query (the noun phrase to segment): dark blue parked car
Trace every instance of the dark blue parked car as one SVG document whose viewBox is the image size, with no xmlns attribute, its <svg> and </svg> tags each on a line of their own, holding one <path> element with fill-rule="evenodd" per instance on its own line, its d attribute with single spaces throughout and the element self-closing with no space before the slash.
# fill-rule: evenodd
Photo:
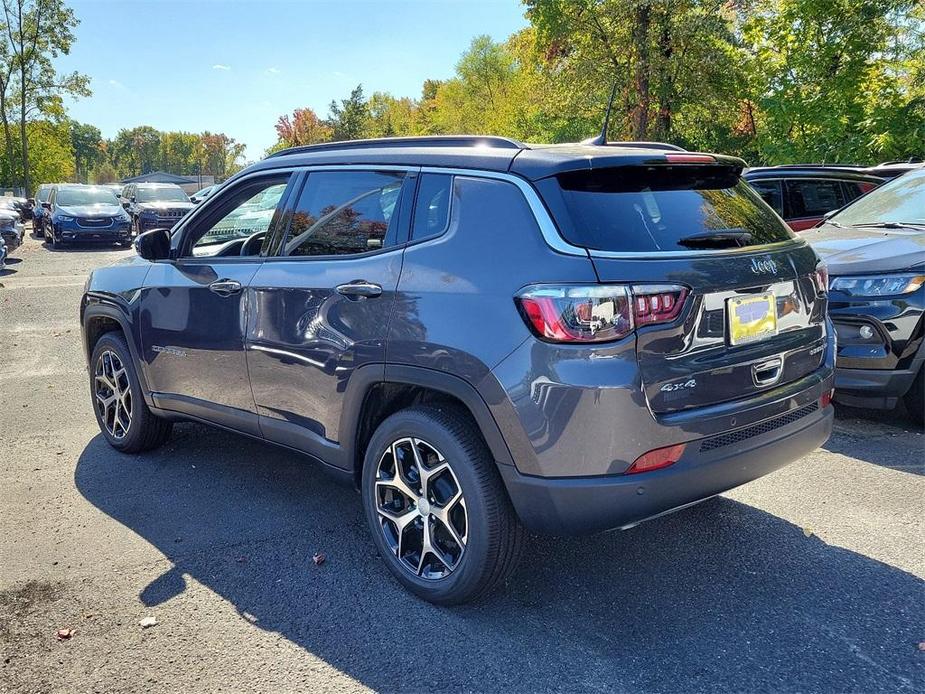
<svg viewBox="0 0 925 694">
<path fill-rule="evenodd" d="M 155 228 L 171 228 L 194 207 L 186 193 L 178 185 L 161 183 L 130 183 L 124 188 L 121 200 L 123 206 L 131 217 L 133 233 L 136 235 Z"/>
<path fill-rule="evenodd" d="M 443 604 L 475 599 L 505 579 L 515 564 L 524 528 L 567 535 L 630 527 L 652 517 L 688 506 L 774 471 L 818 447 L 829 436 L 833 417 L 834 331 L 826 316 L 826 286 L 818 258 L 740 178 L 744 161 L 637 144 L 529 146 L 503 138 L 439 137 L 333 143 L 280 152 L 234 176 L 170 231 L 155 230 L 137 237 L 138 258 L 93 272 L 82 301 L 81 318 L 94 409 L 103 437 L 119 451 L 138 452 L 163 444 L 177 419 L 213 423 L 308 455 L 357 485 L 373 540 L 392 575 L 418 596 Z"/>
<path fill-rule="evenodd" d="M 53 247 L 80 242 L 115 243 L 125 246 L 131 245 L 130 219 L 111 190 L 102 187 L 73 184 L 60 184 L 52 187 L 48 201 L 43 204 L 48 218 L 43 222 L 44 238 Z"/>
</svg>

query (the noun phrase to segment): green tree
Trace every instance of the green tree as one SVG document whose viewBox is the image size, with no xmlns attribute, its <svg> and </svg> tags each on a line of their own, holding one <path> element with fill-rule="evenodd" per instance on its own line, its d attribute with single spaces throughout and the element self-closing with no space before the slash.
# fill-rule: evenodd
<svg viewBox="0 0 925 694">
<path fill-rule="evenodd" d="M 102 138 L 100 130 L 93 125 L 80 123 L 69 118 L 67 124 L 71 149 L 73 153 L 75 174 L 76 178 L 82 182 L 87 182 L 90 170 L 95 167 L 101 162 L 103 155 L 101 148 Z M 31 151 L 35 151 L 33 146 Z"/>
<path fill-rule="evenodd" d="M 67 122 L 58 122 L 47 120 L 32 120 L 27 123 L 27 136 L 30 147 L 30 170 L 36 181 L 67 181 L 74 180 L 77 174 L 75 157 L 71 142 L 71 131 Z"/>
<path fill-rule="evenodd" d="M 762 157 L 770 161 L 813 160 L 831 162 L 862 162 L 887 156 L 921 154 L 925 145 L 925 108 L 921 78 L 923 74 L 922 6 L 913 0 L 761 0 L 743 31 L 756 60 L 755 99 L 759 106 L 758 137 Z"/>
<path fill-rule="evenodd" d="M 130 129 L 121 129 L 110 144 L 109 148 L 113 162 L 121 177 L 131 177 L 157 170 L 160 164 L 160 151 L 161 133 L 151 126 L 140 126 Z"/>
<path fill-rule="evenodd" d="M 368 126 L 369 113 L 367 103 L 364 96 L 362 85 L 358 85 L 346 99 L 342 99 L 339 103 L 335 100 L 330 103 L 327 123 L 332 131 L 332 140 L 337 141 L 359 139 L 365 137 Z"/>
<path fill-rule="evenodd" d="M 165 170 L 175 174 L 182 175 L 196 172 L 199 161 L 198 152 L 201 140 L 200 136 L 186 132 L 173 132 L 162 132 L 160 140 L 160 155 L 161 167 Z"/>
<path fill-rule="evenodd" d="M 14 67 L 16 108 L 19 126 L 22 184 L 27 194 L 31 193 L 32 180 L 27 132 L 27 123 L 30 117 L 41 112 L 46 113 L 55 108 L 60 109 L 61 95 L 86 96 L 90 94 L 86 77 L 77 73 L 61 75 L 54 70 L 53 59 L 69 52 L 74 39 L 73 30 L 78 23 L 73 11 L 60 0 L 3 0 L 4 40 L 8 42 L 6 52 Z"/>
</svg>

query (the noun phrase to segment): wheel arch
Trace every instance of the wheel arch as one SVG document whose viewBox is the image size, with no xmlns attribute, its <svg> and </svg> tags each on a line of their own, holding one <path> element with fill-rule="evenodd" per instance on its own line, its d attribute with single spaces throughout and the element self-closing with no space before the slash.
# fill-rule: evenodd
<svg viewBox="0 0 925 694">
<path fill-rule="evenodd" d="M 460 407 L 471 416 L 497 464 L 513 465 L 513 459 L 501 432 L 488 406 L 475 387 L 459 377 L 443 372 L 421 367 L 398 365 L 371 365 L 359 369 L 350 380 L 341 414 L 342 441 L 345 448 L 345 467 L 352 470 L 357 486 L 361 477 L 366 446 L 375 430 L 382 421 L 395 412 L 413 405 L 425 403 L 445 403 Z"/>
<path fill-rule="evenodd" d="M 88 303 L 83 311 L 82 322 L 83 335 L 82 340 L 88 367 L 96 344 L 103 335 L 112 332 L 121 332 L 128 346 L 145 399 L 150 406 L 150 392 L 148 388 L 131 327 L 131 320 L 119 307 L 106 303 Z"/>
</svg>

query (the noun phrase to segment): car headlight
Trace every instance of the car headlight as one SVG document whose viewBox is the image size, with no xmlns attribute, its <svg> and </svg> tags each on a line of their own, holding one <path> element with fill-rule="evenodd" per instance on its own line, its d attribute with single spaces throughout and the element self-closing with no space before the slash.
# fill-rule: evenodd
<svg viewBox="0 0 925 694">
<path fill-rule="evenodd" d="M 840 292 L 850 296 L 869 297 L 892 296 L 912 293 L 919 289 L 925 282 L 925 275 L 919 274 L 902 274 L 898 275 L 867 276 L 851 277 L 838 277 L 831 279 L 830 290 Z"/>
<path fill-rule="evenodd" d="M 62 215 L 57 218 L 57 221 L 62 222 L 70 222 L 74 221 L 75 218 L 71 216 Z"/>
</svg>

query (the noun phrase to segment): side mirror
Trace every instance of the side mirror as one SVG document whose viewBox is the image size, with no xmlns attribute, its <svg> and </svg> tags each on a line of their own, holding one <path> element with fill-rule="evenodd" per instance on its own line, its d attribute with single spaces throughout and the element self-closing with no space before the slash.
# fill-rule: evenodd
<svg viewBox="0 0 925 694">
<path fill-rule="evenodd" d="M 28 201 L 27 199 L 28 204 L 34 207 L 35 205 L 35 199 L 33 198 L 28 198 Z"/>
<path fill-rule="evenodd" d="M 42 208 L 49 210 L 51 209 L 51 203 L 48 201 L 46 201 L 41 203 Z"/>
<path fill-rule="evenodd" d="M 164 260 L 170 258 L 171 244 L 171 239 L 169 230 L 165 229 L 156 229 L 142 233 L 135 239 L 134 244 L 135 249 L 138 255 L 144 259 L 150 261 Z"/>
</svg>

